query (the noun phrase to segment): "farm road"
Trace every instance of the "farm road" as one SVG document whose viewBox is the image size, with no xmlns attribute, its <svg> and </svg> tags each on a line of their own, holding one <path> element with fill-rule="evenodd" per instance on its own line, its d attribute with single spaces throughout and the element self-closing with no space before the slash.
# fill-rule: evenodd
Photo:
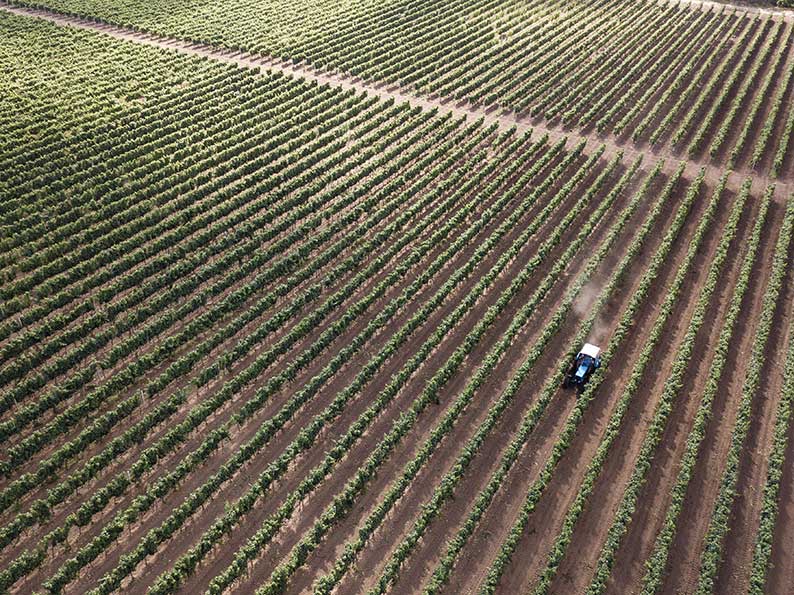
<svg viewBox="0 0 794 595">
<path fill-rule="evenodd" d="M 727 10 L 737 10 L 749 13 L 753 13 L 776 16 L 780 16 L 785 20 L 790 22 L 794 20 L 794 15 L 791 11 L 781 8 L 758 6 L 749 2 L 741 1 L 728 3 L 708 0 L 678 0 L 682 3 L 707 7 L 711 6 L 717 8 L 721 7 Z"/>
<path fill-rule="evenodd" d="M 220 49 L 204 44 L 193 43 L 98 22 L 49 10 L 14 6 L 0 0 L 0 9 L 18 15 L 41 18 L 61 26 L 69 26 L 103 33 L 122 40 L 169 49 L 253 69 L 263 68 L 282 72 L 293 76 L 367 93 L 385 99 L 392 98 L 399 103 L 405 102 L 427 109 L 438 109 L 440 113 L 451 112 L 455 115 L 477 119 L 482 117 L 486 124 L 496 122 L 503 130 L 514 126 L 520 132 L 531 129 L 538 135 L 547 134 L 551 144 L 566 137 L 571 145 L 586 139 L 590 148 L 605 145 L 605 159 L 621 151 L 629 163 L 642 154 L 646 164 L 665 158 L 665 172 L 672 173 L 681 161 L 686 162 L 685 177 L 693 179 L 701 167 L 706 168 L 706 182 L 716 183 L 726 168 L 705 161 L 693 160 L 666 147 L 637 146 L 630 142 L 620 142 L 612 135 L 553 126 L 539 119 L 519 118 L 514 115 L 476 106 L 402 92 L 399 87 L 373 83 L 346 75 L 318 71 L 307 65 L 290 63 L 260 55 Z M 739 172 L 729 177 L 728 188 L 736 191 L 747 176 L 753 177 L 756 191 L 774 182 L 778 201 L 794 194 L 794 185 L 791 181 L 777 180 L 755 172 Z M 704 3 L 696 0 L 681 0 L 695 4 Z M 732 6 L 737 9 L 751 11 L 748 7 Z M 731 5 L 718 4 L 730 8 Z"/>
</svg>

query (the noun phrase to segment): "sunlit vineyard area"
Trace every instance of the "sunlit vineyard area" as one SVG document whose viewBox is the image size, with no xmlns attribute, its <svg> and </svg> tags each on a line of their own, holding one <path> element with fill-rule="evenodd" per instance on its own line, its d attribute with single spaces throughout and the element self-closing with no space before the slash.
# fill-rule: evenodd
<svg viewBox="0 0 794 595">
<path fill-rule="evenodd" d="M 0 593 L 474 594 L 791 594 L 794 580 L 794 13 L 785 2 L 630 0 L 238 0 L 0 0 Z"/>
</svg>

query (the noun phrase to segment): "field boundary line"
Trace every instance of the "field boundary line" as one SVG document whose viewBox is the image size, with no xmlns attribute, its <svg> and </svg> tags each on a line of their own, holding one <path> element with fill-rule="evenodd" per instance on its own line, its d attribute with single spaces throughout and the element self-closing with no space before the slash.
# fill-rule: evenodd
<svg viewBox="0 0 794 595">
<path fill-rule="evenodd" d="M 681 4 L 685 4 L 694 6 L 722 8 L 756 14 L 781 17 L 785 21 L 794 22 L 794 13 L 790 10 L 780 7 L 768 6 L 757 6 L 748 2 L 727 2 L 711 0 L 676 0 Z"/>
<path fill-rule="evenodd" d="M 0 10 L 16 15 L 43 19 L 59 26 L 70 27 L 102 33 L 118 39 L 193 55 L 254 70 L 264 69 L 281 72 L 290 76 L 367 94 L 384 100 L 394 99 L 396 103 L 408 103 L 428 110 L 437 109 L 442 115 L 451 112 L 456 116 L 484 120 L 485 126 L 495 123 L 502 130 L 515 127 L 518 132 L 532 130 L 541 135 L 547 134 L 551 145 L 565 138 L 574 145 L 583 140 L 592 146 L 605 145 L 604 157 L 608 159 L 621 151 L 629 162 L 642 155 L 648 163 L 665 159 L 664 172 L 670 174 L 679 163 L 685 163 L 684 176 L 692 180 L 702 168 L 706 169 L 704 180 L 714 185 L 728 168 L 702 160 L 695 160 L 664 147 L 653 148 L 638 146 L 630 141 L 620 143 L 613 135 L 585 132 L 578 128 L 566 129 L 529 118 L 520 118 L 513 114 L 500 112 L 496 109 L 470 107 L 462 102 L 434 99 L 403 91 L 396 85 L 369 82 L 349 75 L 321 72 L 305 64 L 297 64 L 259 54 L 221 49 L 208 44 L 191 42 L 100 22 L 47 9 L 18 6 L 0 0 Z M 764 188 L 771 184 L 776 186 L 775 200 L 784 202 L 794 191 L 794 182 L 754 172 L 737 172 L 729 176 L 727 188 L 735 191 L 739 189 L 742 180 L 751 177 L 756 188 Z M 748 10 L 743 6 L 729 5 L 701 0 L 680 0 L 690 4 L 714 4 Z"/>
</svg>

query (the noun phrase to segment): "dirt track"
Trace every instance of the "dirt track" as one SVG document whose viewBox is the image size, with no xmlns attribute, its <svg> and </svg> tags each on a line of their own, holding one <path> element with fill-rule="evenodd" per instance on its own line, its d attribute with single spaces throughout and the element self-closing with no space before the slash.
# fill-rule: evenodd
<svg viewBox="0 0 794 595">
<path fill-rule="evenodd" d="M 733 2 L 727 2 L 704 0 L 679 0 L 683 3 L 702 6 L 711 6 L 717 8 L 723 8 L 727 10 L 735 9 L 753 13 L 778 16 L 786 20 L 790 21 L 794 20 L 791 10 L 788 10 L 771 6 L 758 6 L 759 2 L 749 2 L 745 1 Z"/>
<path fill-rule="evenodd" d="M 701 346 L 697 385 L 687 384 L 681 397 L 687 405 L 676 412 L 659 452 L 660 464 L 659 472 L 654 474 L 642 491 L 640 498 L 642 504 L 637 512 L 637 522 L 633 523 L 619 552 L 619 563 L 610 586 L 610 592 L 618 592 L 627 585 L 638 585 L 645 572 L 644 562 L 651 553 L 656 535 L 663 520 L 677 469 L 675 462 L 680 455 L 703 388 L 704 379 L 708 374 L 712 353 Z M 720 403 L 728 402 L 735 404 L 735 397 L 741 390 L 740 379 L 745 367 L 738 353 L 745 351 L 752 339 L 753 320 L 748 318 L 745 325 L 736 334 L 735 340 L 737 347 L 731 351 L 731 361 L 735 370 L 730 376 L 730 390 L 720 391 L 718 397 Z M 691 501 L 687 503 L 678 537 L 688 534 L 694 526 L 706 522 L 708 517 L 700 513 L 701 506 L 707 510 L 709 500 L 704 495 L 706 489 L 697 473 L 695 481 L 697 486 L 690 489 Z M 723 319 L 736 271 L 735 261 L 733 274 L 725 284 L 719 304 L 713 306 L 715 321 L 714 327 L 703 331 L 719 332 L 719 321 Z M 706 453 L 698 462 L 698 469 L 711 470 L 722 468 L 715 464 L 728 445 L 723 445 L 720 451 Z M 682 547 L 674 547 L 670 557 L 676 560 L 671 564 L 674 568 L 692 569 L 693 560 L 683 561 Z M 714 431 L 729 432 L 731 418 L 727 413 L 715 408 L 715 418 L 725 422 L 712 426 Z M 763 266 L 765 254 L 757 258 L 759 268 L 752 278 L 760 285 L 768 272 Z M 760 299 L 747 309 L 756 310 L 760 307 Z M 712 479 L 712 489 L 716 490 L 718 479 Z M 694 556 L 699 555 L 699 550 L 695 550 Z M 750 297 L 757 297 L 755 292 Z"/>
<path fill-rule="evenodd" d="M 575 592 L 585 591 L 592 576 L 585 572 L 576 572 L 582 568 L 593 569 L 600 553 L 591 546 L 593 542 L 603 542 L 632 472 L 650 421 L 651 414 L 655 409 L 684 334 L 698 295 L 697 289 L 705 278 L 709 262 L 720 238 L 718 233 L 707 238 L 700 257 L 687 277 L 686 297 L 681 299 L 671 320 L 665 325 L 652 369 L 647 370 L 623 420 L 621 435 L 612 446 L 598 485 L 590 500 L 591 505 L 579 521 L 581 526 L 557 574 L 556 589 L 569 589 Z M 622 373 L 608 379 L 602 389 L 608 397 L 603 418 L 586 425 L 600 427 L 605 425 L 617 399 L 621 396 L 629 380 L 631 366 L 626 366 Z M 625 352 L 628 361 L 635 361 L 643 347 L 642 338 L 647 336 L 659 315 L 658 306 L 653 310 L 649 308 Z M 676 403 L 676 410 L 687 420 L 687 397 L 698 393 L 691 386 L 693 379 L 688 378 L 681 401 Z M 570 466 L 576 468 L 579 455 L 589 461 L 591 454 L 580 454 L 578 448 L 571 456 Z M 628 591 L 635 583 L 616 581 L 616 592 Z M 702 375 L 702 366 L 693 362 L 689 376 Z M 655 467 L 654 479 L 665 471 L 665 466 L 661 460 Z M 672 450 L 666 443 L 660 452 L 660 457 Z M 551 548 L 551 539 L 544 538 L 544 551 Z M 584 451 L 594 453 L 597 442 Z M 613 576 L 627 566 L 622 563 Z M 724 197 L 725 203 L 729 204 L 732 197 Z M 572 500 L 572 496 L 567 496 L 566 505 Z M 560 529 L 556 528 L 550 532 L 554 535 Z M 674 269 L 666 277 L 672 278 Z M 603 430 L 599 430 L 595 435 L 599 437 Z M 702 347 L 696 353 L 706 350 Z"/>
<path fill-rule="evenodd" d="M 251 69 L 270 68 L 301 78 L 474 119 L 549 137 L 549 146 L 567 137 L 569 149 L 580 140 L 588 140 L 588 153 L 603 143 L 607 149 L 595 168 L 550 215 L 461 320 L 456 323 L 318 488 L 299 500 L 297 514 L 290 517 L 233 586 L 234 592 L 251 593 L 291 552 L 435 372 L 452 355 L 570 210 L 575 211 L 585 189 L 612 158 L 623 151 L 623 162 L 607 179 L 608 190 L 636 157 L 646 158 L 641 169 L 584 243 L 574 261 L 559 278 L 462 415 L 367 544 L 338 591 L 351 594 L 371 585 L 435 488 L 438 478 L 453 467 L 459 446 L 470 437 L 516 370 L 582 267 L 583 258 L 603 240 L 611 221 L 658 159 L 666 158 L 662 179 L 669 178 L 680 156 L 664 149 L 648 150 L 604 136 L 414 96 L 401 91 L 248 55 L 232 54 L 78 19 L 0 4 L 1 9 L 108 34 L 116 38 L 205 57 Z M 499 585 L 509 593 L 534 585 L 624 386 L 663 301 L 667 287 L 690 246 L 691 238 L 723 169 L 700 161 L 685 160 L 686 170 L 670 202 L 678 204 L 700 167 L 706 168 L 705 184 L 635 321 L 636 328 L 603 386 L 532 514 L 529 525 Z M 663 333 L 654 367 L 643 375 L 637 397 L 627 413 L 626 430 L 615 443 L 589 502 L 601 504 L 584 512 L 552 586 L 559 592 L 585 589 L 654 410 L 693 311 L 742 176 L 732 174 L 722 204 L 685 279 L 682 294 Z M 530 184 L 464 247 L 334 374 L 274 437 L 187 520 L 184 526 L 138 567 L 125 587 L 144 589 L 171 567 L 251 484 L 372 357 L 473 252 L 532 188 Z M 296 491 L 309 470 L 320 464 L 339 438 L 429 336 L 564 184 L 564 177 L 553 184 L 429 318 L 318 437 L 317 442 L 295 459 L 231 534 L 212 549 L 183 586 L 183 592 L 203 590 L 270 515 Z M 586 218 L 580 213 L 522 288 L 439 393 L 438 403 L 418 416 L 411 435 L 398 444 L 351 509 L 290 580 L 291 592 L 303 592 L 331 565 L 432 430 L 513 319 Z M 613 592 L 633 592 L 642 576 L 642 566 L 667 506 L 691 419 L 708 372 L 708 352 L 719 330 L 738 271 L 739 249 L 727 261 L 721 284 L 709 303 L 709 321 L 697 335 L 696 357 L 684 378 L 682 392 L 655 456 L 656 472 L 644 490 L 609 589 Z M 731 359 L 735 369 L 716 406 L 724 425 L 712 425 L 687 501 L 693 510 L 683 514 L 665 589 L 690 588 L 725 456 L 744 372 L 741 356 L 751 343 L 776 234 L 794 181 L 777 181 L 776 200 L 749 300 Z M 593 302 L 585 296 L 548 344 L 536 366 L 540 373 L 527 379 L 456 490 L 403 567 L 393 591 L 408 594 L 424 583 L 490 474 L 557 360 L 566 354 L 580 319 Z M 464 592 L 478 587 L 515 519 L 530 486 L 553 449 L 575 400 L 558 390 L 459 560 L 448 592 Z M 394 284 L 247 422 L 231 429 L 230 439 L 203 464 L 216 470 L 299 389 L 321 373 L 332 356 L 363 333 L 368 324 L 441 253 L 441 245 L 425 253 L 411 272 Z M 732 560 L 720 577 L 724 584 L 745 583 L 765 474 L 764 453 L 768 446 L 780 381 L 765 387 L 749 442 L 759 451 L 745 452 L 740 485 L 754 493 L 736 502 L 734 523 L 753 523 L 726 551 Z M 131 525 L 100 557 L 86 564 L 66 592 L 87 592 L 149 531 L 159 526 L 208 476 L 198 471 Z M 612 335 L 672 216 L 674 204 L 669 204 L 599 321 L 596 342 L 603 343 Z M 32 590 L 90 541 L 135 494 L 120 496 L 86 528 L 72 532 L 66 548 L 53 548 L 41 568 L 15 586 L 16 592 Z M 408 245 L 336 306 L 331 314 L 269 366 L 264 376 L 284 370 L 397 264 L 414 244 Z M 145 479 L 149 483 L 175 466 L 210 431 L 227 423 L 236 406 L 251 397 L 267 378 L 256 377 Z M 292 329 L 290 321 L 224 373 L 194 393 L 172 422 L 181 420 L 196 403 L 223 389 L 224 382 L 242 372 Z M 659 180 L 594 276 L 594 287 L 607 280 L 661 185 Z M 50 519 L 1 552 L 4 563 L 36 543 L 39 528 L 53 529 L 81 504 L 78 498 L 57 508 Z M 105 485 L 114 474 L 121 474 L 167 427 L 148 437 L 82 489 L 81 496 Z M 747 236 L 759 196 L 771 179 L 757 175 L 736 242 L 740 246 Z M 199 362 L 207 366 L 263 321 L 248 323 Z M 276 303 L 281 308 L 329 271 L 333 263 L 324 265 Z M 77 433 L 75 429 L 21 466 L 27 471 Z M 774 337 L 769 360 L 782 361 L 787 336 L 783 331 Z M 778 314 L 777 327 L 787 329 L 794 314 L 790 305 Z M 442 201 L 444 194 L 405 225 L 411 227 Z M 310 302 L 297 311 L 296 320 L 311 315 L 318 304 Z M 495 199 L 493 195 L 473 209 L 472 218 L 484 213 Z M 22 501 L 23 507 L 47 491 L 42 484 Z M 417 244 L 443 224 L 438 221 L 416 237 Z M 556 155 L 538 175 L 541 180 L 562 158 Z M 372 229 L 375 234 L 398 216 L 392 213 Z M 118 427 L 125 429 L 147 412 L 137 412 Z M 334 281 L 334 289 L 354 277 L 352 270 Z M 469 200 L 494 176 L 494 172 L 459 203 Z M 779 526 L 791 526 L 788 501 Z M 328 239 L 329 244 L 352 232 L 345 227 Z M 107 444 L 102 441 L 80 454 L 91 456 Z M 572 161 L 568 175 L 583 165 L 586 155 Z M 791 274 L 781 302 L 791 302 Z M 449 232 L 451 238 L 464 232 L 469 220 Z M 523 170 L 506 181 L 501 191 L 509 190 Z M 167 388 L 187 385 L 200 370 Z M 442 179 L 453 176 L 457 162 L 440 174 Z M 363 269 L 376 257 L 371 253 L 359 263 Z M 5 512 L 2 518 L 9 521 L 17 511 Z"/>
<path fill-rule="evenodd" d="M 216 427 L 226 420 L 231 413 L 230 409 L 235 403 L 229 403 L 220 414 L 214 415 L 209 424 L 210 428 Z M 257 426 L 257 423 L 251 423 L 239 434 L 233 436 L 233 443 L 240 443 L 246 436 L 250 436 Z M 292 353 L 298 353 L 320 333 L 320 331 L 333 321 L 333 317 L 330 321 L 313 334 L 294 348 Z M 371 282 L 361 287 L 355 292 L 343 303 L 347 304 L 359 298 L 364 295 L 374 281 Z M 222 384 L 221 380 L 208 385 L 202 389 L 198 396 L 205 397 L 213 392 L 218 390 Z M 197 445 L 203 437 L 203 435 L 199 435 L 177 454 L 181 456 Z M 241 361 L 231 372 L 236 373 L 245 368 L 254 356 L 250 356 L 246 359 Z M 234 402 L 236 403 L 251 396 L 253 389 L 248 389 L 242 392 Z M 185 491 L 180 491 L 175 497 L 189 493 L 193 486 L 189 483 L 183 487 Z M 265 418 L 275 410 L 274 405 L 263 410 L 262 415 Z M 228 449 L 218 453 L 218 460 L 221 461 L 228 455 Z M 348 334 L 360 331 L 363 323 L 361 323 L 353 328 Z M 311 378 L 312 369 L 310 368 L 301 378 Z M 393 296 L 393 291 L 380 302 L 385 303 Z M 291 434 L 287 433 L 287 435 L 279 438 L 279 441 L 289 438 Z M 192 480 L 202 482 L 201 477 L 194 477 Z M 84 532 L 83 540 L 91 533 L 89 532 Z M 162 507 L 161 512 L 168 512 L 167 507 Z M 113 471 L 118 472 L 119 470 L 117 465 L 115 465 Z M 278 335 L 275 335 L 274 340 L 278 340 Z M 153 436 L 150 440 L 152 440 L 157 436 Z M 125 461 L 118 461 L 119 464 Z M 339 340 L 344 340 L 344 336 Z M 131 460 L 126 462 L 131 464 Z M 314 372 L 318 371 L 314 368 Z M 301 429 L 299 425 L 297 429 Z M 321 269 L 320 273 L 324 272 Z M 233 345 L 233 342 L 228 345 Z M 57 523 L 57 516 L 55 520 Z"/>
<path fill-rule="evenodd" d="M 496 122 L 503 130 L 514 126 L 520 131 L 531 129 L 540 134 L 548 134 L 552 143 L 567 137 L 572 143 L 587 139 L 591 146 L 606 145 L 608 157 L 622 150 L 628 162 L 640 155 L 646 156 L 647 163 L 657 159 L 665 159 L 668 172 L 674 170 L 674 161 L 685 161 L 687 165 L 685 175 L 692 178 L 702 166 L 706 168 L 706 180 L 712 184 L 719 179 L 725 169 L 705 162 L 689 160 L 681 153 L 658 147 L 651 149 L 634 146 L 630 143 L 622 143 L 610 135 L 602 135 L 575 129 L 571 130 L 549 125 L 545 122 L 518 118 L 514 115 L 474 108 L 465 104 L 434 100 L 401 91 L 398 87 L 377 85 L 356 78 L 320 72 L 312 68 L 271 59 L 259 55 L 222 51 L 206 45 L 188 43 L 164 37 L 91 21 L 81 18 L 38 9 L 16 7 L 0 2 L 0 9 L 13 13 L 42 18 L 57 24 L 101 32 L 123 40 L 170 49 L 255 69 L 262 68 L 277 70 L 291 75 L 337 86 L 344 89 L 352 89 L 385 99 L 392 98 L 398 102 L 405 102 L 428 109 L 439 109 L 442 113 L 450 111 L 457 115 L 483 119 L 487 123 Z M 761 184 L 776 183 L 779 190 L 776 196 L 785 196 L 794 191 L 794 182 L 773 179 L 757 174 L 753 177 Z M 732 189 L 738 188 L 738 176 L 732 176 L 728 186 Z"/>
</svg>

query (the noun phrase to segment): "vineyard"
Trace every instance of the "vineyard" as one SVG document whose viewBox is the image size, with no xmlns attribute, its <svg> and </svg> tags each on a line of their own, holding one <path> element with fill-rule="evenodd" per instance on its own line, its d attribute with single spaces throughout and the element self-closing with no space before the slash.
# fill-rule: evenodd
<svg viewBox="0 0 794 595">
<path fill-rule="evenodd" d="M 707 159 L 734 170 L 757 170 L 777 176 L 794 176 L 794 109 L 792 22 L 712 3 L 706 5 L 660 1 L 545 0 L 541 2 L 496 2 L 492 0 L 431 0 L 418 9 L 408 0 L 385 2 L 366 0 L 348 4 L 325 0 L 307 6 L 296 0 L 216 0 L 208 5 L 189 1 L 144 3 L 121 0 L 49 0 L 33 4 L 20 0 L 20 5 L 39 6 L 165 36 L 278 58 L 286 63 L 307 65 L 320 72 L 341 73 L 368 81 L 395 85 L 417 94 L 491 110 L 495 109 L 569 128 L 585 128 L 692 158 Z"/>
<path fill-rule="evenodd" d="M 556 0 L 209 1 L 61 0 L 0 2 L 0 593 L 257 593 L 588 593 L 790 593 L 794 572 L 794 12 L 707 2 Z M 601 346 L 600 366 L 579 392 L 561 387 L 573 360 L 586 341 Z"/>
</svg>

